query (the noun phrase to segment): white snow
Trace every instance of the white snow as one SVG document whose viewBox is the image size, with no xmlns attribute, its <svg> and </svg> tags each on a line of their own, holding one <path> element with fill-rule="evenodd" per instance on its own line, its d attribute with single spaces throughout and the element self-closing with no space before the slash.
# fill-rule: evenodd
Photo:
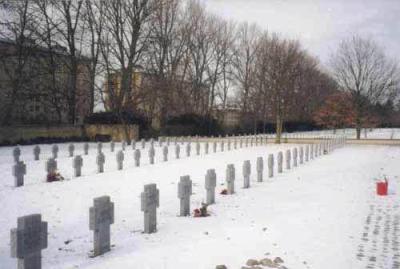
<svg viewBox="0 0 400 269">
<path fill-rule="evenodd" d="M 16 260 L 10 257 L 10 229 L 16 227 L 17 217 L 40 212 L 43 220 L 48 222 L 49 237 L 48 248 L 42 252 L 43 268 L 190 268 L 209 269 L 224 263 L 230 268 L 240 268 L 249 258 L 262 259 L 268 252 L 270 257 L 282 257 L 287 268 L 308 268 L 325 269 L 366 268 L 366 261 L 356 259 L 365 220 L 371 204 L 378 205 L 394 204 L 398 201 L 400 148 L 387 146 L 347 146 L 278 175 L 275 169 L 274 178 L 268 180 L 266 168 L 264 172 L 264 183 L 256 182 L 255 166 L 257 157 L 262 156 L 266 161 L 268 154 L 283 150 L 297 146 L 292 144 L 266 145 L 196 156 L 193 142 L 192 157 L 185 157 L 185 149 L 181 147 L 181 160 L 175 160 L 172 143 L 169 149 L 170 162 L 162 163 L 161 148 L 156 147 L 156 165 L 148 165 L 147 148 L 142 154 L 142 167 L 134 168 L 133 150 L 127 146 L 123 171 L 116 171 L 115 152 L 111 154 L 108 144 L 104 144 L 103 151 L 106 155 L 105 174 L 96 174 L 95 155 L 95 144 L 91 144 L 89 155 L 84 157 L 83 177 L 72 178 L 72 159 L 67 157 L 67 144 L 60 145 L 59 171 L 69 180 L 63 182 L 45 183 L 44 160 L 50 156 L 50 146 L 42 145 L 41 161 L 33 161 L 32 146 L 22 146 L 22 159 L 27 163 L 27 174 L 24 187 L 13 188 L 11 147 L 0 148 L 0 203 L 2 207 L 0 217 L 0 268 L 16 268 Z M 179 203 L 177 196 L 177 184 L 180 176 L 189 175 L 193 181 L 192 210 L 205 200 L 204 177 L 207 169 L 216 168 L 219 193 L 224 187 L 225 170 L 228 163 L 236 164 L 236 194 L 229 196 L 217 195 L 215 205 L 210 206 L 211 216 L 206 218 L 178 217 Z M 89 253 L 92 248 L 92 233 L 89 229 L 89 210 L 94 198 L 108 194 L 115 205 L 115 222 L 112 226 L 112 251 L 100 257 L 89 259 Z M 144 184 L 155 182 L 160 191 L 160 207 L 158 211 L 158 232 L 150 235 L 142 234 L 143 214 L 140 210 L 140 195 Z M 378 198 L 375 193 L 375 180 L 385 175 L 389 178 L 393 195 Z M 242 189 L 242 162 L 247 159 L 252 161 L 251 189 Z M 83 152 L 83 143 L 76 143 L 77 154 Z M 121 147 L 117 143 L 116 150 Z"/>
</svg>

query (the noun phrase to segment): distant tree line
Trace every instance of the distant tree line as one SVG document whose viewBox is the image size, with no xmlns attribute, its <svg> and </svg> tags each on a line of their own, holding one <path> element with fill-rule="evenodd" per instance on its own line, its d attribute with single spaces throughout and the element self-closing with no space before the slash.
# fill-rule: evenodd
<svg viewBox="0 0 400 269">
<path fill-rule="evenodd" d="M 322 68 L 318 60 L 303 48 L 298 40 L 284 38 L 278 33 L 267 32 L 255 24 L 241 23 L 224 19 L 208 12 L 199 1 L 163 0 L 3 0 L 1 8 L 7 15 L 1 19 L 2 34 L 20 42 L 21 50 L 27 50 L 23 43 L 32 39 L 51 50 L 59 46 L 64 47 L 68 56 L 66 62 L 70 76 L 67 85 L 63 90 L 69 101 L 71 123 L 74 118 L 76 87 L 79 82 L 79 57 L 86 55 L 91 94 L 91 108 L 110 99 L 107 109 L 117 116 L 120 122 L 127 124 L 126 111 L 144 115 L 148 119 L 159 113 L 161 129 L 179 115 L 198 115 L 203 118 L 201 128 L 213 128 L 215 114 L 227 108 L 236 108 L 240 113 L 241 124 L 253 131 L 267 131 L 274 122 L 278 143 L 286 122 L 316 122 L 322 126 L 336 128 L 352 125 L 359 130 L 367 125 L 367 111 L 370 106 L 382 106 L 392 99 L 392 111 L 396 110 L 398 89 L 398 67 L 386 57 L 374 42 L 357 37 L 343 42 L 332 59 L 330 71 Z M 134 95 L 132 79 L 132 74 L 138 66 L 153 77 L 153 83 Z M 348 98 L 339 109 L 352 109 L 346 120 L 335 118 L 340 122 L 332 124 L 325 114 L 330 114 L 335 102 L 342 102 L 343 98 Z M 104 92 L 104 82 L 115 72 L 119 72 L 121 79 L 118 90 Z M 25 83 L 21 76 L 15 75 L 15 92 Z M 146 102 L 146 110 L 140 111 L 136 108 Z M 25 51 L 20 53 L 21 65 L 25 56 Z M 337 95 L 339 91 L 346 92 L 345 97 Z M 54 70 L 49 62 L 49 74 Z M 126 98 L 134 101 L 126 104 Z"/>
</svg>

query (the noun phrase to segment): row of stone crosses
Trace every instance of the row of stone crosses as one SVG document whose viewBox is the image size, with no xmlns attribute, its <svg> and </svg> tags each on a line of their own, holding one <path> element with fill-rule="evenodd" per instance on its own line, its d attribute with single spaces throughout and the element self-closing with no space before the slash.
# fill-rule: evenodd
<svg viewBox="0 0 400 269">
<path fill-rule="evenodd" d="M 251 137 L 230 139 L 230 138 L 220 141 L 220 150 L 222 153 L 225 149 L 225 143 L 228 150 L 245 147 L 267 143 L 267 140 L 265 136 L 253 136 Z M 21 152 L 20 148 L 18 146 L 13 149 L 14 164 L 12 168 L 14 179 L 14 186 L 19 187 L 24 185 L 24 177 L 27 173 L 26 164 L 20 160 Z M 82 175 L 83 159 L 81 155 L 74 156 L 75 147 L 73 143 L 68 146 L 69 157 L 73 157 L 72 166 L 74 170 L 74 176 L 79 177 Z M 47 160 L 46 163 L 45 168 L 48 175 L 56 173 L 57 169 L 57 161 L 59 149 L 57 145 L 52 145 L 52 157 Z M 96 161 L 98 173 L 103 173 L 106 159 L 103 150 L 103 145 L 100 141 L 97 145 L 97 154 Z M 125 157 L 124 152 L 127 144 L 124 140 L 121 144 L 121 149 L 116 154 L 117 169 L 122 171 Z M 170 139 L 166 138 L 167 139 L 159 139 L 159 146 L 162 147 L 163 161 L 167 163 L 169 151 Z M 136 140 L 131 140 L 131 146 L 134 151 L 133 155 L 136 167 L 140 167 L 141 154 L 141 150 L 136 148 Z M 154 139 L 151 139 L 148 151 L 149 162 L 151 165 L 155 163 L 155 156 Z M 181 150 L 178 138 L 175 138 L 175 158 L 180 160 L 180 152 Z M 185 149 L 187 158 L 191 156 L 191 140 L 190 137 L 187 141 Z M 35 160 L 39 160 L 40 148 L 37 144 L 33 150 Z M 197 137 L 195 145 L 196 155 L 200 155 L 201 145 Z M 209 154 L 210 143 L 205 142 L 204 147 L 204 154 Z M 85 143 L 83 146 L 85 156 L 89 154 L 89 144 Z M 110 141 L 110 151 L 115 152 L 115 141 Z M 217 141 L 214 141 L 212 145 L 212 149 L 215 154 L 217 151 Z M 146 141 L 142 138 L 141 143 L 142 149 L 145 149 Z M 181 146 L 186 139 L 180 138 Z M 166 140 L 166 145 L 163 146 L 163 140 Z"/>
<path fill-rule="evenodd" d="M 11 256 L 18 259 L 18 268 L 31 269 L 41 269 L 41 250 L 47 248 L 47 237 L 48 227 L 47 222 L 42 221 L 41 213 L 19 217 L 17 221 L 17 228 L 11 229 Z M 110 227 L 114 222 L 114 205 L 109 196 L 103 196 L 94 198 L 93 205 L 89 210 L 89 229 L 93 231 L 93 257 L 99 256 L 111 250 L 111 236 Z M 342 139 L 329 140 L 329 143 L 302 146 L 287 150 L 285 155 L 286 163 L 286 169 L 291 169 L 291 166 L 296 167 L 323 154 L 327 154 L 335 149 L 344 145 L 345 141 Z M 159 206 L 159 191 L 155 183 L 144 185 L 144 190 L 141 194 L 141 210 L 144 214 L 144 233 L 155 233 L 157 230 L 157 209 Z M 190 216 L 190 198 L 192 194 L 192 182 L 189 175 L 181 176 L 178 186 L 177 195 L 179 199 L 180 207 L 180 216 Z M 217 184 L 217 177 L 214 169 L 209 169 L 206 173 L 205 178 L 206 200 L 207 205 L 215 204 L 215 191 Z M 228 164 L 226 170 L 226 194 L 231 195 L 235 193 L 235 168 L 234 164 Z M 243 179 L 243 189 L 250 188 L 251 164 L 249 160 L 245 160 L 242 167 Z M 264 161 L 262 157 L 258 157 L 256 163 L 257 182 L 263 182 Z M 274 154 L 268 154 L 268 178 L 274 177 Z M 279 152 L 277 156 L 277 173 L 283 173 L 283 153 Z"/>
</svg>

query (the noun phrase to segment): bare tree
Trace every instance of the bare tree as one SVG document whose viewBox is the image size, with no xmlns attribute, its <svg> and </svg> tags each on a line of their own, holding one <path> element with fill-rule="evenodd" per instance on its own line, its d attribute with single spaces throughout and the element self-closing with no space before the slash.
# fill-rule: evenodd
<svg viewBox="0 0 400 269">
<path fill-rule="evenodd" d="M 107 80 L 110 80 L 112 74 L 118 74 L 120 77 L 119 87 L 108 93 L 112 109 L 119 117 L 125 127 L 125 135 L 127 140 L 129 140 L 129 135 L 126 121 L 123 115 L 124 111 L 132 104 L 134 91 L 133 86 L 132 75 L 146 48 L 149 35 L 149 27 L 148 22 L 157 1 L 147 0 L 130 0 L 120 1 L 104 1 L 104 31 L 108 33 L 102 37 L 101 49 L 106 71 Z"/>
<path fill-rule="evenodd" d="M 10 124 L 10 120 L 17 106 L 17 102 L 25 100 L 20 96 L 31 94 L 29 90 L 31 79 L 35 76 L 34 69 L 29 66 L 32 61 L 34 50 L 36 46 L 34 39 L 35 27 L 31 9 L 30 10 L 31 0 L 11 1 L 4 1 L 0 7 L 3 14 L 0 23 L 2 30 L 0 33 L 2 37 L 15 44 L 15 51 L 8 51 L 0 57 L 1 67 L 4 71 L 5 77 L 1 78 L 7 88 L 2 91 L 2 99 L 6 101 L 1 110 L 3 117 L 0 118 L 2 125 Z M 23 108 L 23 103 L 17 107 Z M 21 110 L 19 114 L 24 114 Z"/>
<path fill-rule="evenodd" d="M 357 139 L 360 139 L 361 129 L 368 123 L 364 121 L 367 114 L 369 105 L 385 102 L 399 93 L 399 72 L 397 64 L 386 57 L 381 49 L 373 40 L 355 36 L 347 40 L 342 41 L 337 51 L 331 58 L 331 64 L 334 75 L 341 89 L 351 94 L 353 104 L 355 112 L 355 124 L 357 135 Z"/>
</svg>

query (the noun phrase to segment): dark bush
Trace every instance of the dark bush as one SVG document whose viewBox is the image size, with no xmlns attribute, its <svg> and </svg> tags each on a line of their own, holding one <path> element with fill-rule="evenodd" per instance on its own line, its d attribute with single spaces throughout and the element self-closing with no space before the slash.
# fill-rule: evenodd
<svg viewBox="0 0 400 269">
<path fill-rule="evenodd" d="M 84 122 L 87 124 L 120 124 L 124 123 L 121 121 L 123 121 L 128 124 L 134 124 L 139 125 L 140 129 L 143 129 L 148 127 L 149 123 L 148 118 L 147 120 L 145 116 L 129 111 L 123 111 L 121 117 L 120 117 L 114 112 L 97 112 L 90 115 L 86 117 Z"/>
<path fill-rule="evenodd" d="M 185 114 L 175 117 L 171 117 L 167 119 L 165 128 L 164 128 L 162 133 L 166 135 L 185 135 L 183 136 L 189 135 L 193 136 L 196 135 L 207 136 L 220 134 L 222 130 L 221 129 L 216 119 L 210 116 L 204 116 L 193 114 Z"/>
</svg>

